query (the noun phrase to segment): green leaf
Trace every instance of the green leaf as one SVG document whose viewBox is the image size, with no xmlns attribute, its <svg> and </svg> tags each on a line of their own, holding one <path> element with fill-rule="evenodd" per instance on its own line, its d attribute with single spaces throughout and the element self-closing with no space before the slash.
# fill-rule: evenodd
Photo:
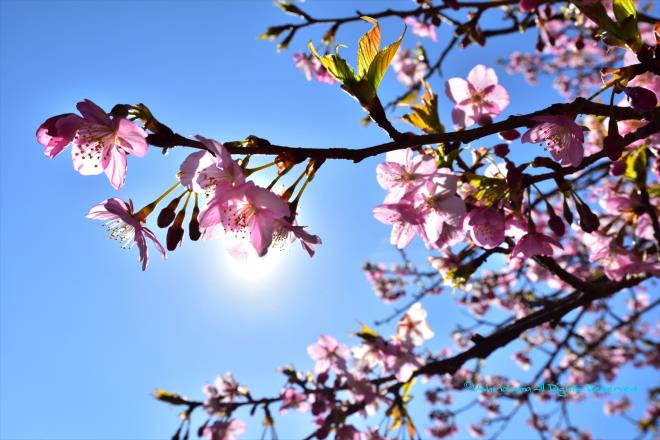
<svg viewBox="0 0 660 440">
<path fill-rule="evenodd" d="M 633 0 L 613 0 L 613 8 L 614 14 L 618 23 L 621 24 L 624 20 L 630 16 L 636 17 L 636 11 L 635 6 Z"/>
<path fill-rule="evenodd" d="M 329 54 L 322 56 L 318 54 L 311 41 L 309 41 L 308 46 L 313 55 L 317 58 L 328 72 L 333 77 L 344 85 L 348 85 L 350 87 L 356 80 L 355 74 L 351 67 L 347 64 L 345 60 L 339 56 L 338 51 L 338 46 L 337 46 L 335 55 Z"/>
<path fill-rule="evenodd" d="M 482 201 L 484 205 L 489 206 L 502 197 L 506 190 L 507 186 L 505 179 L 493 178 L 474 174 L 469 176 L 469 183 L 477 189 L 477 192 L 472 196 L 477 200 Z"/>
<path fill-rule="evenodd" d="M 380 28 L 377 20 L 370 17 L 364 16 L 362 19 L 373 24 L 372 29 L 362 36 L 359 41 L 358 50 L 358 77 L 361 78 L 365 75 L 369 68 L 369 67 L 376 56 L 380 48 Z"/>
<path fill-rule="evenodd" d="M 370 65 L 367 72 L 366 77 L 368 81 L 376 91 L 377 90 L 382 79 L 392 60 L 396 53 L 405 34 L 405 29 L 397 41 L 388 46 L 377 54 Z"/>
<path fill-rule="evenodd" d="M 634 151 L 629 154 L 626 159 L 626 170 L 624 175 L 629 179 L 641 187 L 645 184 L 646 180 L 647 157 L 645 148 L 641 148 Z"/>
<path fill-rule="evenodd" d="M 597 24 L 598 24 L 601 29 L 601 34 L 606 42 L 611 45 L 625 46 L 625 39 L 623 38 L 617 25 L 609 16 L 605 8 L 601 2 L 592 3 L 576 2 L 576 6 L 580 9 L 580 11 Z"/>
<path fill-rule="evenodd" d="M 411 107 L 412 112 L 403 116 L 401 119 L 429 134 L 442 133 L 444 132 L 444 127 L 441 123 L 439 118 L 438 109 L 437 95 L 435 95 L 428 84 L 424 83 L 426 91 L 422 98 L 422 103 Z"/>
<path fill-rule="evenodd" d="M 416 381 L 416 380 L 415 376 L 403 385 L 402 390 L 402 397 L 405 402 L 405 399 L 410 393 Z"/>
</svg>

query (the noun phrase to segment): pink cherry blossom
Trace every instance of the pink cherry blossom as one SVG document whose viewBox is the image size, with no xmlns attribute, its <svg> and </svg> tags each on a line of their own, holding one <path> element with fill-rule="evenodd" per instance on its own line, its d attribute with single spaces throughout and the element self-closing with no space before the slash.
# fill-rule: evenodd
<svg viewBox="0 0 660 440">
<path fill-rule="evenodd" d="M 410 16 L 404 19 L 404 23 L 412 27 L 412 32 L 416 35 L 423 38 L 429 38 L 433 41 L 437 41 L 436 28 L 432 23 L 427 24 L 414 17 Z"/>
<path fill-rule="evenodd" d="M 522 136 L 521 141 L 525 143 L 538 143 L 545 142 L 554 159 L 564 166 L 578 166 L 582 161 L 584 154 L 584 135 L 581 127 L 575 123 L 573 119 L 562 115 L 555 116 L 549 115 L 537 116 L 532 118 L 537 124 L 529 130 Z"/>
<path fill-rule="evenodd" d="M 307 349 L 308 353 L 312 359 L 316 361 L 315 370 L 317 374 L 326 372 L 331 370 L 338 374 L 342 373 L 346 371 L 346 362 L 350 355 L 350 351 L 348 347 L 340 343 L 333 336 L 322 335 L 316 344 L 310 345 Z"/>
<path fill-rule="evenodd" d="M 70 113 L 52 117 L 46 120 L 38 129 L 36 134 L 38 142 L 46 147 L 44 154 L 50 158 L 54 158 L 56 156 L 73 141 L 83 120 L 80 116 Z"/>
<path fill-rule="evenodd" d="M 392 61 L 392 67 L 397 76 L 397 80 L 407 87 L 411 87 L 423 80 L 429 69 L 426 62 L 422 60 L 411 51 L 404 48 L 400 48 L 395 55 Z"/>
<path fill-rule="evenodd" d="M 467 80 L 460 78 L 452 78 L 447 81 L 445 89 L 448 97 L 454 102 L 455 106 L 452 112 L 452 118 L 455 124 L 460 127 L 467 127 L 477 123 L 484 125 L 491 122 L 492 118 L 500 114 L 509 105 L 509 95 L 505 88 L 498 84 L 498 79 L 494 69 L 478 64 L 469 72 Z"/>
<path fill-rule="evenodd" d="M 214 196 L 224 194 L 230 189 L 245 182 L 245 177 L 243 171 L 237 162 L 233 160 L 230 153 L 220 142 L 197 135 L 194 137 L 205 145 L 208 151 L 201 151 L 190 154 L 180 166 L 180 171 L 177 176 L 182 185 L 193 191 Z"/>
<path fill-rule="evenodd" d="M 391 243 L 402 249 L 410 243 L 416 233 L 424 240 L 427 247 L 440 246 L 453 243 L 461 237 L 462 231 L 461 226 L 465 212 L 465 205 L 462 199 L 456 195 L 457 185 L 457 176 L 446 167 L 435 172 L 431 178 L 424 178 L 421 185 L 412 188 L 401 197 L 402 188 L 395 189 L 388 194 L 384 204 L 378 206 L 373 210 L 375 218 L 384 223 L 393 225 L 391 236 Z M 391 180 L 383 179 L 388 186 Z"/>
<path fill-rule="evenodd" d="M 396 193 L 389 193 L 384 203 L 374 208 L 373 213 L 375 218 L 383 223 L 392 225 L 392 229 L 390 239 L 390 243 L 401 249 L 405 248 L 412 240 L 417 232 L 420 236 L 424 236 L 423 225 L 425 217 L 416 205 L 417 201 L 417 192 L 410 192 L 401 197 Z"/>
<path fill-rule="evenodd" d="M 584 237 L 590 245 L 591 249 L 590 261 L 594 262 L 599 261 L 603 266 L 605 275 L 610 279 L 616 281 L 621 281 L 627 276 L 648 272 L 657 275 L 660 271 L 660 264 L 654 261 L 642 261 L 637 255 L 616 243 L 616 240 L 610 237 L 596 234 L 592 234 Z"/>
<path fill-rule="evenodd" d="M 408 191 L 420 186 L 436 172 L 437 168 L 435 161 L 431 156 L 425 155 L 419 155 L 413 156 L 413 152 L 410 148 L 403 150 L 398 150 L 386 153 L 386 162 L 382 163 L 377 166 L 377 178 L 378 182 L 383 188 L 402 196 Z"/>
<path fill-rule="evenodd" d="M 84 117 L 74 142 L 72 153 L 74 168 L 83 175 L 93 175 L 105 172 L 114 188 L 119 190 L 124 184 L 127 165 L 127 155 L 132 154 L 141 158 L 147 153 L 148 147 L 145 131 L 134 123 L 124 118 L 118 117 L 111 118 L 99 107 L 90 100 L 86 100 L 77 104 L 77 108 Z"/>
<path fill-rule="evenodd" d="M 477 207 L 469 212 L 465 217 L 463 225 L 465 230 L 469 232 L 471 237 L 476 244 L 487 249 L 492 249 L 498 246 L 504 239 L 505 224 L 504 215 L 500 212 L 490 208 Z"/>
<path fill-rule="evenodd" d="M 424 341 L 432 338 L 434 334 L 426 321 L 427 314 L 426 310 L 422 307 L 421 303 L 417 302 L 409 308 L 405 315 L 400 320 L 397 326 L 396 333 L 396 337 L 403 342 L 410 343 L 415 346 L 423 345 Z"/>
<path fill-rule="evenodd" d="M 247 182 L 228 191 L 221 197 L 214 199 L 200 214 L 199 218 L 200 228 L 207 229 L 222 224 L 226 232 L 232 234 L 235 238 L 242 239 L 248 238 L 258 256 L 264 256 L 273 240 L 273 236 L 277 226 L 277 221 L 290 215 L 289 205 L 279 197 L 267 189 L 256 186 L 253 182 Z"/>
<path fill-rule="evenodd" d="M 287 387 L 282 389 L 280 394 L 282 398 L 282 403 L 280 409 L 280 415 L 283 415 L 287 413 L 289 409 L 296 409 L 300 412 L 307 412 L 309 409 L 309 404 L 307 400 L 307 396 L 291 387 Z"/>
<path fill-rule="evenodd" d="M 307 81 L 311 81 L 315 77 L 317 81 L 328 84 L 333 84 L 337 81 L 331 76 L 318 59 L 310 54 L 300 53 L 293 53 L 293 60 L 296 68 L 300 69 L 305 75 Z"/>
<path fill-rule="evenodd" d="M 607 401 L 604 405 L 603 412 L 604 410 L 605 415 L 610 416 L 623 413 L 632 407 L 631 403 L 629 399 L 625 396 L 618 400 L 611 400 Z"/>
<path fill-rule="evenodd" d="M 457 228 L 461 227 L 465 213 L 465 204 L 461 198 L 456 195 L 457 183 L 457 176 L 448 168 L 439 169 L 432 181 L 426 182 L 419 190 L 417 200 L 417 207 L 424 217 L 423 232 L 423 238 L 428 248 L 443 238 L 443 234 L 454 234 Z"/>
<path fill-rule="evenodd" d="M 317 245 L 322 244 L 322 240 L 318 235 L 314 235 L 306 231 L 304 226 L 300 226 L 292 222 L 287 218 L 280 218 L 276 220 L 273 242 L 277 242 L 284 243 L 299 240 L 303 249 L 308 253 L 310 257 L 313 257 L 315 253 Z"/>
<path fill-rule="evenodd" d="M 406 382 L 410 380 L 416 370 L 422 366 L 421 359 L 413 353 L 414 346 L 397 339 L 387 345 L 384 358 L 385 371 L 389 373 L 394 373 L 396 379 L 402 382 Z"/>
<path fill-rule="evenodd" d="M 554 251 L 553 247 L 562 248 L 561 244 L 553 238 L 543 234 L 534 232 L 531 232 L 524 235 L 515 246 L 511 255 L 514 258 L 526 259 L 536 256 L 553 256 Z"/>
<path fill-rule="evenodd" d="M 236 440 L 237 436 L 246 432 L 247 428 L 243 421 L 236 419 L 229 420 L 217 420 L 205 426 L 201 434 L 209 440 Z"/>
<path fill-rule="evenodd" d="M 119 241 L 123 249 L 131 249 L 136 243 L 139 250 L 139 260 L 142 264 L 142 270 L 145 271 L 148 264 L 148 252 L 146 238 L 150 239 L 157 250 L 165 260 L 166 256 L 165 250 L 151 230 L 146 227 L 146 222 L 139 214 L 134 213 L 133 203 L 130 199 L 128 203 L 120 199 L 116 198 L 112 198 L 92 207 L 86 215 L 87 218 L 106 221 L 104 225 L 110 233 L 110 238 Z"/>
</svg>

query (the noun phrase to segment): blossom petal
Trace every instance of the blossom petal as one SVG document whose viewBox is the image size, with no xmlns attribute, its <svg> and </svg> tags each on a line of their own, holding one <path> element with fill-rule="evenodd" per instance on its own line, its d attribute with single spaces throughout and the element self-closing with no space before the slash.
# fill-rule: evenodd
<svg viewBox="0 0 660 440">
<path fill-rule="evenodd" d="M 490 86 L 498 84 L 498 79 L 494 69 L 485 67 L 485 65 L 479 64 L 472 68 L 468 75 L 467 82 L 471 84 L 474 87 L 479 90 L 484 90 Z"/>
<path fill-rule="evenodd" d="M 470 94 L 468 84 L 468 82 L 464 79 L 456 77 L 448 80 L 445 85 L 445 91 L 447 96 L 456 104 L 457 104 L 470 98 Z"/>
<path fill-rule="evenodd" d="M 102 166 L 112 185 L 115 189 L 119 189 L 124 186 L 127 166 L 127 160 L 126 155 L 121 149 L 116 146 L 110 146 L 104 151 L 102 161 Z"/>
<path fill-rule="evenodd" d="M 122 147 L 132 154 L 138 157 L 142 157 L 145 156 L 148 150 L 148 144 L 146 140 L 147 134 L 144 130 L 133 122 L 123 118 L 119 118 L 114 120 L 116 134 L 121 140 Z"/>
<path fill-rule="evenodd" d="M 74 143 L 71 150 L 74 169 L 83 175 L 97 175 L 103 172 L 101 165 L 100 155 L 92 153 L 91 150 L 87 151 L 83 149 L 83 146 Z"/>
<path fill-rule="evenodd" d="M 85 99 L 85 100 L 77 104 L 77 108 L 87 122 L 94 124 L 108 126 L 108 127 L 112 126 L 112 122 L 109 116 L 105 112 L 105 111 L 89 99 Z"/>
</svg>

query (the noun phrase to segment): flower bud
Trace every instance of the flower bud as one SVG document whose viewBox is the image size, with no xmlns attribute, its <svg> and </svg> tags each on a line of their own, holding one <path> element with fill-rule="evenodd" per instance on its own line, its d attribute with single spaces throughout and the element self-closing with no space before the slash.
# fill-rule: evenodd
<svg viewBox="0 0 660 440">
<path fill-rule="evenodd" d="M 159 228 L 164 228 L 170 225 L 174 221 L 176 214 L 176 209 L 180 201 L 182 196 L 179 196 L 171 201 L 166 207 L 162 209 L 158 216 L 157 220 L 157 224 Z"/>
<path fill-rule="evenodd" d="M 504 143 L 493 146 L 493 150 L 495 155 L 502 158 L 506 157 L 506 156 L 509 152 L 509 148 L 507 144 Z"/>
<path fill-rule="evenodd" d="M 621 156 L 624 148 L 623 143 L 623 138 L 617 133 L 612 133 L 605 137 L 603 143 L 603 148 L 606 154 L 610 160 L 614 161 L 618 160 Z"/>
<path fill-rule="evenodd" d="M 477 122 L 479 125 L 484 126 L 492 124 L 493 121 L 491 116 L 487 114 L 483 114 L 478 118 Z"/>
<path fill-rule="evenodd" d="M 614 162 L 613 161 L 610 167 L 609 174 L 612 176 L 620 176 L 624 174 L 626 169 L 626 164 L 624 160 L 618 160 Z"/>
<path fill-rule="evenodd" d="M 513 141 L 519 138 L 520 137 L 520 133 L 515 129 L 509 129 L 511 130 L 506 130 L 499 133 L 498 132 L 498 136 L 503 140 L 508 141 Z"/>
<path fill-rule="evenodd" d="M 642 87 L 626 87 L 624 90 L 632 107 L 639 112 L 647 112 L 653 110 L 657 105 L 658 101 L 655 93 L 652 91 Z"/>
<path fill-rule="evenodd" d="M 561 237 L 565 234 L 565 226 L 563 220 L 553 212 L 547 224 L 556 236 Z"/>
<path fill-rule="evenodd" d="M 561 165 L 550 158 L 546 157 L 539 156 L 535 157 L 531 165 L 536 168 L 539 167 L 543 167 L 555 170 L 561 170 Z"/>
<path fill-rule="evenodd" d="M 192 217 L 189 223 L 189 238 L 193 241 L 198 241 L 201 237 L 201 232 L 198 218 L 200 212 L 196 199 L 196 202 L 192 213 Z"/>
<path fill-rule="evenodd" d="M 594 214 L 588 206 L 582 202 L 578 202 L 576 199 L 576 207 L 578 211 L 580 217 L 579 224 L 581 228 L 584 232 L 591 233 L 597 230 L 600 226 L 600 224 L 598 216 Z"/>
<path fill-rule="evenodd" d="M 185 207 L 177 214 L 173 224 L 170 227 L 167 232 L 166 241 L 166 246 L 169 251 L 174 251 L 181 243 L 183 238 L 184 232 L 182 225 L 183 220 L 185 216 Z"/>
<path fill-rule="evenodd" d="M 564 197 L 563 206 L 563 216 L 566 221 L 569 225 L 573 223 L 574 218 L 571 210 L 568 204 L 567 199 L 568 198 Z"/>
</svg>

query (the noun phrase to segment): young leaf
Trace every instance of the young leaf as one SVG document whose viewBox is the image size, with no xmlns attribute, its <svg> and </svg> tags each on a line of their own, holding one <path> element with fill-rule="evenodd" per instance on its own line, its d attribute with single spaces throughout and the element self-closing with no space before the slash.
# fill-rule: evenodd
<svg viewBox="0 0 660 440">
<path fill-rule="evenodd" d="M 351 67 L 347 64 L 345 60 L 339 56 L 338 51 L 338 46 L 337 46 L 335 55 L 329 54 L 322 56 L 318 54 L 311 41 L 309 41 L 308 46 L 313 55 L 318 59 L 331 76 L 343 84 L 349 86 L 356 81 L 355 74 Z"/>
<path fill-rule="evenodd" d="M 385 73 L 397 51 L 405 34 L 405 28 L 399 39 L 378 53 L 373 60 L 368 69 L 366 76 L 367 80 L 376 91 Z"/>
<path fill-rule="evenodd" d="M 362 36 L 359 41 L 358 54 L 358 77 L 361 78 L 365 75 L 368 70 L 371 63 L 378 53 L 380 46 L 380 30 L 378 22 L 374 18 L 363 16 L 362 19 L 373 24 L 372 29 Z"/>
<path fill-rule="evenodd" d="M 621 24 L 624 20 L 630 16 L 636 17 L 636 11 L 635 6 L 633 0 L 613 0 L 613 6 L 614 14 L 618 23 Z"/>
<path fill-rule="evenodd" d="M 601 29 L 601 34 L 607 43 L 611 45 L 625 46 L 625 39 L 623 38 L 617 25 L 609 16 L 604 6 L 599 2 L 594 3 L 576 2 L 576 4 L 580 11 L 597 24 L 598 24 Z"/>
<path fill-rule="evenodd" d="M 440 133 L 444 133 L 444 127 L 441 123 L 439 118 L 438 109 L 437 95 L 435 95 L 428 84 L 424 82 L 424 86 L 426 91 L 422 98 L 422 103 L 418 105 L 413 105 L 411 113 L 404 115 L 401 119 L 420 129 L 428 134 Z"/>
<path fill-rule="evenodd" d="M 626 160 L 626 167 L 625 176 L 636 184 L 641 187 L 645 184 L 646 180 L 647 157 L 645 148 L 641 148 L 630 153 Z"/>
</svg>

